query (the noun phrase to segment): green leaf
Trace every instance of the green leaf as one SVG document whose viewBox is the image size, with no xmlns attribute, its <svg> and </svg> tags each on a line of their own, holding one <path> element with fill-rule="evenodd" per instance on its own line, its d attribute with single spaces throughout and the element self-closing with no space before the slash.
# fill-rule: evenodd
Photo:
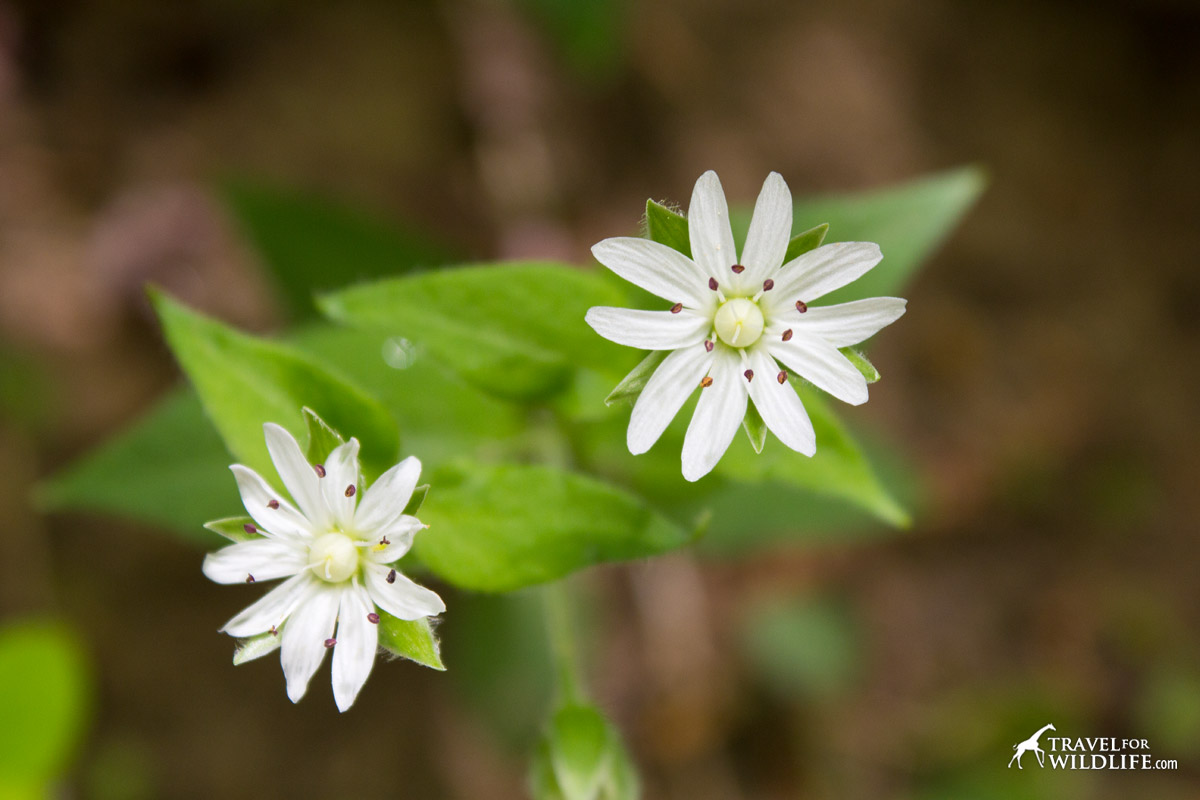
<svg viewBox="0 0 1200 800">
<path fill-rule="evenodd" d="M 205 523 L 203 527 L 224 537 L 233 542 L 242 542 L 261 537 L 252 518 L 248 516 L 238 516 L 213 520 Z"/>
<path fill-rule="evenodd" d="M 815 391 L 792 376 L 794 385 L 800 394 L 816 433 L 817 449 L 815 456 L 808 458 L 783 447 L 767 449 L 760 455 L 738 446 L 737 440 L 714 470 L 719 474 L 747 483 L 770 481 L 807 489 L 843 498 L 865 509 L 884 522 L 900 527 L 910 525 L 910 517 L 878 478 L 857 443 Z"/>
<path fill-rule="evenodd" d="M 89 716 L 90 694 L 89 668 L 83 651 L 75 635 L 63 626 L 45 621 L 7 622 L 0 631 L 0 789 L 32 790 L 29 796 L 50 796 L 46 785 L 66 772 Z"/>
<path fill-rule="evenodd" d="M 761 453 L 764 447 L 768 428 L 755 406 L 751 403 L 747 407 L 747 411 L 743 421 L 743 428 L 756 454 Z"/>
<path fill-rule="evenodd" d="M 465 462 L 437 470 L 432 481 L 437 487 L 438 502 L 427 507 L 421 517 L 431 528 L 416 540 L 416 554 L 438 576 L 462 589 L 499 592 L 552 580 L 593 564 L 647 557 L 677 548 L 689 542 L 687 533 L 623 490 L 588 477 L 545 466 L 493 465 Z"/>
<path fill-rule="evenodd" d="M 797 200 L 794 206 L 794 220 L 797 225 L 805 225 L 816 219 L 827 221 L 836 241 L 871 241 L 879 244 L 884 256 L 883 261 L 857 281 L 820 299 L 822 306 L 861 298 L 896 295 L 905 287 L 917 269 L 956 226 L 981 193 L 987 181 L 979 168 L 966 167 L 921 178 L 898 186 L 862 193 Z"/>
<path fill-rule="evenodd" d="M 168 527 L 202 544 L 213 545 L 214 539 L 200 527 L 205 520 L 221 517 L 242 507 L 234 480 L 228 468 L 231 458 L 219 436 L 205 419 L 198 398 L 190 391 L 181 390 L 172 393 L 126 431 L 67 467 L 37 489 L 38 506 L 48 510 L 96 510 Z"/>
<path fill-rule="evenodd" d="M 428 618 L 409 621 L 399 619 L 380 609 L 378 613 L 380 617 L 379 628 L 379 645 L 391 653 L 437 670 L 445 670 L 440 654 L 440 648 Z"/>
<path fill-rule="evenodd" d="M 404 509 L 403 514 L 414 516 L 417 514 L 424 502 L 429 492 L 430 488 L 430 484 L 423 484 L 415 488 L 411 497 L 408 503 Z"/>
<path fill-rule="evenodd" d="M 861 351 L 853 347 L 844 347 L 838 349 L 864 377 L 869 385 L 876 382 L 881 378 L 880 373 Z"/>
<path fill-rule="evenodd" d="M 306 451 L 306 459 L 312 463 L 323 463 L 334 449 L 344 443 L 345 439 L 335 430 L 328 425 L 318 414 L 305 406 L 302 410 L 308 437 Z"/>
<path fill-rule="evenodd" d="M 316 408 L 336 429 L 359 438 L 362 445 L 361 458 L 367 472 L 376 476 L 393 464 L 398 450 L 397 424 L 377 401 L 315 360 L 285 345 L 248 336 L 187 308 L 162 293 L 154 291 L 150 294 L 163 326 L 167 342 L 198 393 L 208 415 L 235 457 L 270 480 L 276 474 L 266 450 L 262 429 L 263 422 L 275 422 L 295 432 L 303 426 L 302 407 Z"/>
<path fill-rule="evenodd" d="M 636 773 L 618 734 L 610 723 L 593 707 L 580 705 L 569 705 L 558 710 L 552 718 L 546 735 L 536 751 L 531 769 L 531 788 L 535 800 L 633 800 L 641 795 Z"/>
<path fill-rule="evenodd" d="M 691 257 L 689 228 L 686 217 L 652 200 L 648 200 L 646 208 L 646 234 L 647 238 L 676 250 L 686 256 Z"/>
<path fill-rule="evenodd" d="M 632 406 L 654 372 L 671 351 L 651 351 L 631 372 L 627 374 L 605 399 L 605 404 L 611 406 L 620 404 Z"/>
<path fill-rule="evenodd" d="M 787 263 L 795 258 L 820 246 L 823 242 L 829 229 L 828 223 L 823 223 L 791 238 L 787 247 L 783 263 Z"/>
<path fill-rule="evenodd" d="M 283 625 L 280 625 L 274 633 L 268 632 L 239 640 L 233 656 L 233 665 L 240 665 L 267 655 L 280 648 L 282 640 Z"/>
<path fill-rule="evenodd" d="M 229 181 L 222 188 L 223 197 L 243 230 L 273 273 L 277 289 L 295 316 L 313 315 L 313 294 L 354 281 L 398 274 L 419 267 L 436 266 L 455 259 L 448 250 L 426 238 L 320 196 L 240 181 Z"/>
<path fill-rule="evenodd" d="M 356 286 L 319 298 L 319 306 L 328 316 L 347 324 L 381 330 L 413 340 L 429 349 L 430 353 L 472 383 L 499 397 L 528 401 L 563 391 L 575 366 L 609 370 L 624 359 L 620 349 L 595 334 L 583 321 L 588 308 L 599 305 L 623 305 L 623 294 L 597 274 L 554 263 L 511 263 L 502 265 L 474 265 Z"/>
</svg>

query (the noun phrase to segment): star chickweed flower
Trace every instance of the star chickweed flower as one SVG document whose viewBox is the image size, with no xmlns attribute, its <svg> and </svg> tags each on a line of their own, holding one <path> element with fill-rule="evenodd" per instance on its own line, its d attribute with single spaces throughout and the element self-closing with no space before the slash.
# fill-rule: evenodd
<svg viewBox="0 0 1200 800">
<path fill-rule="evenodd" d="M 246 531 L 263 537 L 230 545 L 204 558 L 203 573 L 218 584 L 250 583 L 281 578 L 288 579 L 228 622 L 221 631 L 237 638 L 269 633 L 280 638 L 281 660 L 290 700 L 299 701 L 328 649 L 333 649 L 332 680 L 335 703 L 342 712 L 351 706 L 371 671 L 377 647 L 380 610 L 407 621 L 440 614 L 446 608 L 438 595 L 403 576 L 391 564 L 408 552 L 416 533 L 425 527 L 416 517 L 404 514 L 420 473 L 420 462 L 412 456 L 392 467 L 363 492 L 358 460 L 359 442 L 353 438 L 333 450 L 322 464 L 309 464 L 291 433 L 269 422 L 263 428 L 270 456 L 295 506 L 253 470 L 239 464 L 232 465 L 244 506 L 255 522 Z"/>
<path fill-rule="evenodd" d="M 672 304 L 666 312 L 594 306 L 585 319 L 600 335 L 619 344 L 649 350 L 672 350 L 650 377 L 634 405 L 627 435 L 628 448 L 635 456 L 650 449 L 697 387 L 702 391 L 686 433 L 682 453 L 683 477 L 694 482 L 711 471 L 729 446 L 751 402 L 769 429 L 788 447 L 811 457 L 816 451 L 815 432 L 801 401 L 787 379 L 790 371 L 845 402 L 856 405 L 868 400 L 867 380 L 838 349 L 860 343 L 904 314 L 906 300 L 887 296 L 821 307 L 809 304 L 862 276 L 883 258 L 877 244 L 859 242 L 826 244 L 784 263 L 792 225 L 792 198 L 782 176 L 772 172 L 762 187 L 740 259 L 735 249 L 724 192 L 715 173 L 709 170 L 695 184 L 687 217 L 692 258 L 653 240 L 624 237 L 603 240 L 591 249 L 597 260 L 618 275 Z"/>
</svg>

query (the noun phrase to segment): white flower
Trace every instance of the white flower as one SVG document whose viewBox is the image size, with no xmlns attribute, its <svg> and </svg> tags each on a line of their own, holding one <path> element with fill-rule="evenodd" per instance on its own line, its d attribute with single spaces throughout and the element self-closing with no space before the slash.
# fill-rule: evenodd
<svg viewBox="0 0 1200 800">
<path fill-rule="evenodd" d="M 442 613 L 446 607 L 435 593 L 416 584 L 389 566 L 407 553 L 417 532 L 425 527 L 417 518 L 403 513 L 416 486 L 421 463 L 413 456 L 392 467 L 362 493 L 358 460 L 359 442 L 353 438 L 335 448 L 322 465 L 309 464 L 291 433 L 270 422 L 263 427 L 270 456 L 295 506 L 249 467 L 232 465 L 243 502 L 262 537 L 231 545 L 205 557 L 203 572 L 215 582 L 228 584 L 287 578 L 284 582 L 228 622 L 221 631 L 237 638 L 269 633 L 281 639 L 281 660 L 290 700 L 299 701 L 328 649 L 333 648 L 332 683 L 336 705 L 342 712 L 351 706 L 371 671 L 378 642 L 379 609 L 406 621 Z"/>
<path fill-rule="evenodd" d="M 863 341 L 904 314 L 905 299 L 873 298 L 824 307 L 810 307 L 811 302 L 859 278 L 882 259 L 879 247 L 872 243 L 838 243 L 822 246 L 783 264 L 792 226 L 792 199 L 783 177 L 772 172 L 762 186 L 740 260 L 734 245 L 725 197 L 717 175 L 709 170 L 695 184 L 687 216 L 692 258 L 647 238 L 609 238 L 592 247 L 594 256 L 614 273 L 673 304 L 668 312 L 594 306 L 585 319 L 599 334 L 619 344 L 649 350 L 673 350 L 656 369 L 635 403 L 627 435 L 628 448 L 634 455 L 648 451 L 697 387 L 703 389 L 686 433 L 682 454 L 683 477 L 694 482 L 711 471 L 729 446 L 751 401 L 770 430 L 788 447 L 811 457 L 816 451 L 815 433 L 804 407 L 788 379 L 788 369 L 841 400 L 856 405 L 868 400 L 866 379 L 838 349 Z"/>
</svg>

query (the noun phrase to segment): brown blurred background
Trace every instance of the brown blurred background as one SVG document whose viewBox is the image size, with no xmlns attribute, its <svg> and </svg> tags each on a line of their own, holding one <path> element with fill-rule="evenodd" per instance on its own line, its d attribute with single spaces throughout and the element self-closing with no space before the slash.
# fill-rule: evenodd
<svg viewBox="0 0 1200 800">
<path fill-rule="evenodd" d="M 304 702 L 292 708 L 273 658 L 234 670 L 217 628 L 246 598 L 203 579 L 198 550 L 151 529 L 85 516 L 38 517 L 28 501 L 32 484 L 132 421 L 178 379 L 140 292 L 153 279 L 192 304 L 254 331 L 277 331 L 283 313 L 212 188 L 216 178 L 243 174 L 324 193 L 377 210 L 484 257 L 550 255 L 585 264 L 590 243 L 631 229 L 647 196 L 685 202 L 699 173 L 716 168 L 731 198 L 750 202 L 767 171 L 780 170 L 796 193 L 869 188 L 967 162 L 985 166 L 992 182 L 981 203 L 909 290 L 910 312 L 872 351 L 887 376 L 855 418 L 900 444 L 928 477 L 928 506 L 912 532 L 868 544 L 776 551 L 734 562 L 678 557 L 593 574 L 600 642 L 594 655 L 596 698 L 622 729 L 644 774 L 647 799 L 1047 797 L 1200 797 L 1200 591 L 1197 586 L 1200 455 L 1195 424 L 1199 390 L 1200 8 L 1183 0 L 1064 3 L 938 0 L 578 2 L 579 30 L 554 0 L 437 2 L 0 2 L 0 352 L 11 364 L 0 400 L 1 615 L 54 611 L 81 631 L 98 670 L 95 717 L 63 792 L 76 797 L 308 797 L 521 798 L 525 751 L 498 734 L 449 676 L 382 662 L 354 710 L 338 717 L 320 674 Z M 807 598 L 853 620 L 820 688 L 776 686 L 741 645 L 746 608 L 770 596 Z M 1150 738 L 1157 755 L 1181 760 L 1177 773 L 1036 774 L 1003 769 L 1014 742 L 1051 720 L 1082 735 Z"/>
</svg>

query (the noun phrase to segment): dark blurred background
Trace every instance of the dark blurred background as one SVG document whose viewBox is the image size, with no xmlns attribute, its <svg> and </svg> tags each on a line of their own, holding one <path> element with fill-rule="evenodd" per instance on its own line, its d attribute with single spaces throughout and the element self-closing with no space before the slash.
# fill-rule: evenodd
<svg viewBox="0 0 1200 800">
<path fill-rule="evenodd" d="M 647 799 L 1200 797 L 1200 594 L 1198 590 L 1200 290 L 1195 226 L 1200 193 L 1200 9 L 1184 0 L 1090 2 L 858 0 L 791 3 L 762 0 L 367 2 L 0 0 L 0 498 L 0 616 L 53 613 L 76 628 L 95 669 L 93 715 L 63 785 L 63 797 L 521 798 L 530 724 L 512 718 L 542 666 L 514 663 L 510 679 L 455 679 L 456 636 L 499 654 L 514 645 L 487 639 L 490 615 L 520 612 L 522 596 L 445 621 L 448 674 L 382 662 L 352 712 L 337 716 L 322 672 L 302 704 L 290 706 L 275 659 L 233 669 L 217 627 L 247 599 L 203 579 L 197 549 L 147 527 L 79 515 L 38 516 L 29 500 L 35 483 L 131 422 L 179 379 L 141 294 L 147 280 L 250 331 L 278 331 L 286 316 L 213 187 L 227 176 L 250 176 L 363 205 L 480 257 L 548 255 L 586 264 L 591 242 L 632 230 L 647 196 L 685 203 L 698 174 L 716 168 L 731 198 L 750 203 L 767 171 L 780 170 L 796 193 L 864 189 L 971 162 L 988 169 L 989 191 L 908 292 L 910 312 L 872 350 L 886 377 L 852 418 L 910 452 L 928 489 L 914 530 L 854 544 L 778 549 L 728 562 L 683 555 L 590 573 L 598 644 L 591 658 L 597 700 L 623 730 L 643 774 Z M 1143 737 L 1181 768 L 1171 773 L 1005 771 L 1012 744 L 1049 721 L 1077 735 Z M 483 601 L 454 595 L 450 606 L 469 609 Z"/>
</svg>

